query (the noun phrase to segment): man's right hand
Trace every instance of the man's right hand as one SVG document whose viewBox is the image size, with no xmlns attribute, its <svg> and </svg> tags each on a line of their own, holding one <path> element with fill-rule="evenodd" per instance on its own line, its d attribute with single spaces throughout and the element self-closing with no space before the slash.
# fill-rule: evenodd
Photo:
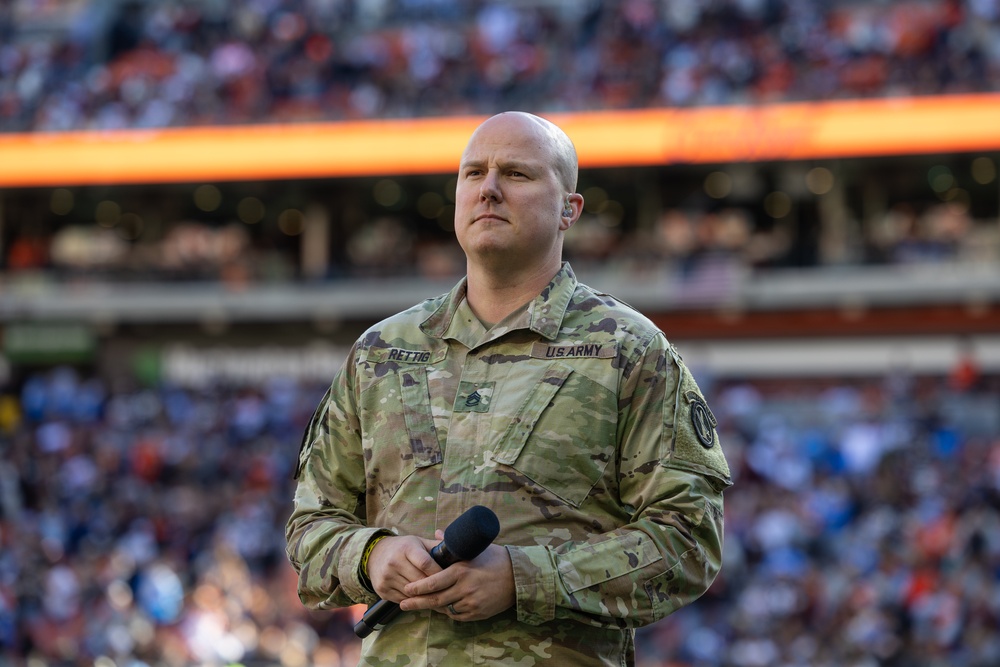
<svg viewBox="0 0 1000 667">
<path fill-rule="evenodd" d="M 375 592 L 381 599 L 395 602 L 399 602 L 406 598 L 404 591 L 406 585 L 443 570 L 430 555 L 430 550 L 438 543 L 413 536 L 391 536 L 378 541 L 369 556 L 367 572 Z"/>
</svg>

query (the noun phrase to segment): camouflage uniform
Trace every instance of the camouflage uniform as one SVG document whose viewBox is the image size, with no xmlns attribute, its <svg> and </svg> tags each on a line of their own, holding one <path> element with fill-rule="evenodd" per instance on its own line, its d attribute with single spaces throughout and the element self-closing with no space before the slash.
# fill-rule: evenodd
<svg viewBox="0 0 1000 667">
<path fill-rule="evenodd" d="M 288 554 L 299 575 L 299 596 L 309 608 L 323 609 L 377 600 L 359 579 L 358 566 L 365 543 L 385 528 L 430 539 L 468 508 L 481 503 L 495 511 L 502 526 L 496 543 L 505 545 L 512 560 L 517 600 L 514 608 L 482 622 L 457 622 L 435 611 L 406 612 L 364 641 L 362 665 L 621 665 L 634 663 L 634 628 L 659 620 L 703 594 L 719 571 L 723 536 L 723 489 L 730 484 L 730 473 L 715 430 L 715 419 L 676 351 L 652 323 L 622 302 L 579 283 L 567 263 L 538 297 L 487 332 L 466 304 L 464 280 L 446 295 L 425 302 L 375 325 L 358 341 L 315 414 L 303 442 L 294 511 L 287 526 Z"/>
</svg>

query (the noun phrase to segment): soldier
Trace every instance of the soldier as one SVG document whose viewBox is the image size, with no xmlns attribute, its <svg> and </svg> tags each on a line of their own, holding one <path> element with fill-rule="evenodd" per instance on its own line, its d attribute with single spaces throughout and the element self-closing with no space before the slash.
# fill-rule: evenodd
<svg viewBox="0 0 1000 667">
<path fill-rule="evenodd" d="M 575 192 L 578 168 L 575 148 L 562 130 L 538 116 L 512 111 L 491 117 L 475 130 L 461 158 L 456 196 L 455 234 L 467 258 L 467 275 L 450 293 L 426 301 L 373 326 L 357 342 L 309 424 L 300 454 L 294 509 L 287 526 L 288 556 L 299 574 L 299 597 L 309 608 L 324 609 L 383 599 L 399 603 L 402 613 L 362 644 L 362 665 L 633 665 L 635 628 L 662 618 L 704 594 L 720 569 L 723 535 L 723 489 L 732 483 L 712 413 L 676 350 L 649 320 L 619 300 L 581 284 L 562 257 L 563 235 L 581 215 L 584 197 Z M 442 569 L 429 554 L 447 525 L 474 504 L 491 508 L 500 519 L 500 536 L 477 558 Z"/>
</svg>

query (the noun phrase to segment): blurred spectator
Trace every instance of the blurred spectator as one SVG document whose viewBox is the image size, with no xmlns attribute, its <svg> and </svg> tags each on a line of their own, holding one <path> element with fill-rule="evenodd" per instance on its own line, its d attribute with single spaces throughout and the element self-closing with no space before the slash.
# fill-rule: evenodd
<svg viewBox="0 0 1000 667">
<path fill-rule="evenodd" d="M 970 392 L 976 387 L 982 375 L 973 344 L 969 339 L 962 339 L 959 349 L 957 361 L 952 370 L 949 379 L 951 388 L 960 393 Z"/>
</svg>

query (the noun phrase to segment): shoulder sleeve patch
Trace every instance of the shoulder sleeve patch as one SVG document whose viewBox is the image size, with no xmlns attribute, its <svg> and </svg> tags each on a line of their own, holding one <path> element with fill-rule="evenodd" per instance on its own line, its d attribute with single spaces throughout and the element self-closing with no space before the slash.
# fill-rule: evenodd
<svg viewBox="0 0 1000 667">
<path fill-rule="evenodd" d="M 704 399 L 697 391 L 684 391 L 684 398 L 688 405 L 691 423 L 698 440 L 705 448 L 710 449 L 716 445 L 716 433 L 717 421 Z"/>
<path fill-rule="evenodd" d="M 301 474 L 304 463 L 311 453 L 313 445 L 317 439 L 324 435 L 325 427 L 324 420 L 327 408 L 332 392 L 332 387 L 327 390 L 323 398 L 317 406 L 303 434 L 299 447 L 296 464 L 293 475 L 293 479 L 298 479 Z"/>
<path fill-rule="evenodd" d="M 701 392 L 693 376 L 671 347 L 671 354 L 678 373 L 674 401 L 667 401 L 663 410 L 673 413 L 664 415 L 666 424 L 673 427 L 664 431 L 672 434 L 673 441 L 669 449 L 669 457 L 662 463 L 668 467 L 681 468 L 708 475 L 722 482 L 727 486 L 731 484 L 731 473 L 720 442 L 717 430 L 718 423 Z"/>
</svg>

